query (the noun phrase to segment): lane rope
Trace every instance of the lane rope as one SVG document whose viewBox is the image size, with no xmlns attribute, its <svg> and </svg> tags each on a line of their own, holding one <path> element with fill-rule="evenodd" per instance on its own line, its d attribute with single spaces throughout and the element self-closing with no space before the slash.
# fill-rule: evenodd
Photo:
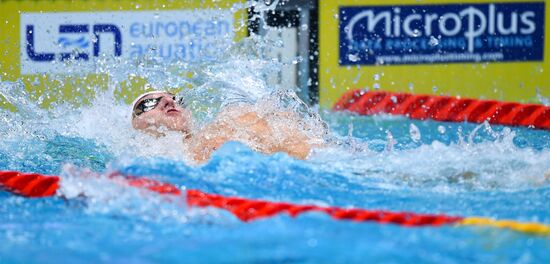
<svg viewBox="0 0 550 264">
<path fill-rule="evenodd" d="M 503 102 L 491 100 L 460 98 L 448 96 L 420 95 L 382 91 L 354 90 L 344 93 L 334 106 L 333 110 L 346 110 L 363 115 L 373 115 L 383 113 L 394 115 L 403 115 L 413 119 L 425 120 L 430 119 L 438 121 L 482 123 L 486 121 L 493 124 L 512 126 L 525 126 L 539 129 L 550 130 L 550 106 L 535 104 L 523 104 L 512 102 Z"/>
<path fill-rule="evenodd" d="M 326 214 L 336 220 L 346 220 L 358 222 L 371 222 L 387 224 L 394 224 L 409 227 L 415 227 L 430 226 L 434 227 L 447 225 L 460 226 L 481 226 L 510 229 L 515 231 L 533 235 L 550 236 L 550 226 L 542 223 L 526 223 L 510 220 L 497 220 L 489 218 L 450 216 L 439 214 L 421 214 L 409 212 L 394 212 L 382 210 L 371 210 L 351 208 L 328 207 L 312 205 L 303 205 L 281 202 L 276 202 L 219 195 L 206 193 L 199 190 L 187 190 L 186 195 L 187 204 L 191 207 L 213 207 L 228 211 L 244 222 L 271 217 L 285 213 L 292 217 L 308 212 L 317 212 Z M 30 198 L 56 197 L 61 181 L 60 177 L 29 173 L 24 173 L 13 171 L 0 171 L 0 187 L 14 194 Z M 146 178 L 113 174 L 109 176 L 114 182 L 164 195 L 181 196 L 184 195 L 177 186 Z"/>
<path fill-rule="evenodd" d="M 488 226 L 499 228 L 504 228 L 509 229 L 520 232 L 529 234 L 538 235 L 550 236 L 550 226 L 544 224 L 532 222 L 520 222 L 509 220 L 497 220 L 488 218 L 476 217 L 469 217 L 465 218 L 458 222 L 458 225 L 486 226 Z"/>
</svg>

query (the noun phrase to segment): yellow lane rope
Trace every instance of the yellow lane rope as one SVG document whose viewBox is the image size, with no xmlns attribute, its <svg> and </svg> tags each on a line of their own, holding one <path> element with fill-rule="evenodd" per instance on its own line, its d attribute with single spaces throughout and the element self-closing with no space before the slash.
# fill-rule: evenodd
<svg viewBox="0 0 550 264">
<path fill-rule="evenodd" d="M 461 225 L 487 226 L 510 229 L 512 230 L 535 235 L 550 236 L 550 226 L 545 224 L 530 222 L 519 222 L 511 220 L 496 220 L 488 218 L 474 217 L 469 217 L 463 219 L 456 224 Z"/>
</svg>

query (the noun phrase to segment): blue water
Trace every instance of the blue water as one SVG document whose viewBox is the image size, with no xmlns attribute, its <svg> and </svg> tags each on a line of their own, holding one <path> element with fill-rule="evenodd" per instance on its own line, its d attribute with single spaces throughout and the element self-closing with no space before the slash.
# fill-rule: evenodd
<svg viewBox="0 0 550 264">
<path fill-rule="evenodd" d="M 310 213 L 294 218 L 284 215 L 244 224 L 227 212 L 215 209 L 189 209 L 183 200 L 168 200 L 152 194 L 144 195 L 132 188 L 114 188 L 107 183 L 78 178 L 83 175 L 116 171 L 173 183 L 184 189 L 197 189 L 212 193 L 277 201 L 424 213 L 441 213 L 460 216 L 482 216 L 550 224 L 550 184 L 543 175 L 550 172 L 550 132 L 537 130 L 461 123 L 457 124 L 428 121 L 413 121 L 400 117 L 365 117 L 341 113 L 325 113 L 323 117 L 335 135 L 331 147 L 318 150 L 306 161 L 296 160 L 284 154 L 266 155 L 254 152 L 242 144 L 231 142 L 219 149 L 208 163 L 200 166 L 192 165 L 170 155 L 131 155 L 112 147 L 97 139 L 51 131 L 35 131 L 32 136 L 11 137 L 0 144 L 0 169 L 59 175 L 67 182 L 64 193 L 82 189 L 88 197 L 27 199 L 0 191 L 0 263 L 93 263 L 97 262 L 126 263 L 361 263 L 369 262 L 412 263 L 549 263 L 550 238 L 529 235 L 507 230 L 483 227 L 466 227 L 410 228 L 384 224 L 336 221 L 323 214 Z"/>
</svg>

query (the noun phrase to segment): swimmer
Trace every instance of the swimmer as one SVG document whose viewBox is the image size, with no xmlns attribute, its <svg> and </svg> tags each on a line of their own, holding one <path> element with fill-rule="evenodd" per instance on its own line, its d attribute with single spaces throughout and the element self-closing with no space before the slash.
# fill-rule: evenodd
<svg viewBox="0 0 550 264">
<path fill-rule="evenodd" d="M 157 137 L 163 136 L 161 128 L 182 133 L 184 142 L 188 145 L 192 156 L 197 161 L 204 161 L 209 159 L 212 152 L 228 141 L 239 141 L 260 152 L 267 154 L 279 152 L 287 152 L 290 156 L 300 159 L 306 159 L 313 147 L 323 145 L 323 140 L 321 136 L 308 136 L 302 127 L 301 119 L 296 113 L 273 110 L 263 110 L 250 105 L 225 107 L 216 117 L 212 123 L 208 124 L 201 129 L 195 131 L 191 111 L 187 109 L 179 102 L 174 94 L 163 91 L 155 91 L 143 94 L 134 101 L 132 112 L 132 126 L 136 129 Z"/>
</svg>

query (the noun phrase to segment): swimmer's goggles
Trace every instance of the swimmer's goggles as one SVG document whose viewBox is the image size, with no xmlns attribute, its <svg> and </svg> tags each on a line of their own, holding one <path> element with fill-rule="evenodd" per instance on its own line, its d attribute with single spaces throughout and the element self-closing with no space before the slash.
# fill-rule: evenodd
<svg viewBox="0 0 550 264">
<path fill-rule="evenodd" d="M 133 111 L 134 116 L 138 116 L 144 113 L 152 110 L 156 108 L 158 105 L 160 101 L 164 96 L 160 96 L 156 98 L 150 98 L 142 100 L 139 104 L 137 104 Z M 185 104 L 182 97 L 178 97 L 174 95 L 172 95 L 172 99 L 179 105 L 184 108 Z"/>
</svg>

